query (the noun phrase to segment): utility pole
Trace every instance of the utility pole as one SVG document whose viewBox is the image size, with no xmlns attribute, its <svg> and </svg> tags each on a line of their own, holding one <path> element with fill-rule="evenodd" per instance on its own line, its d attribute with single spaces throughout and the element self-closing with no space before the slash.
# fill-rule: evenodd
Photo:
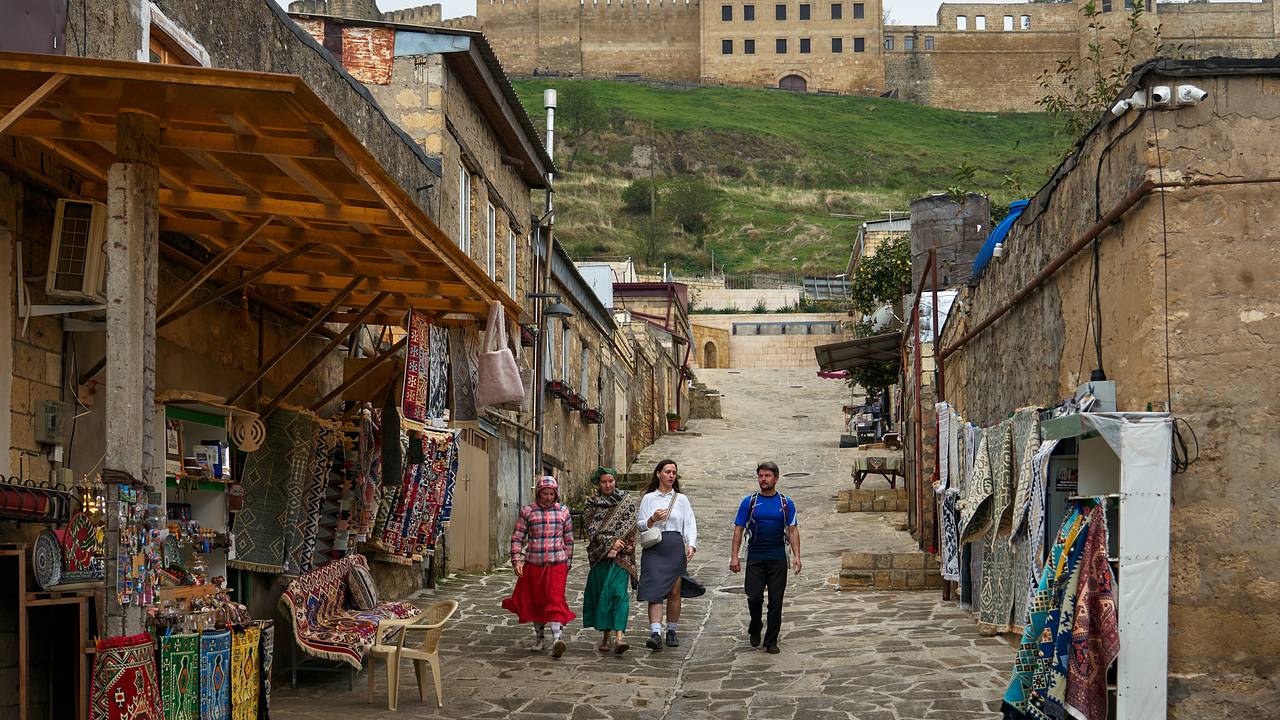
<svg viewBox="0 0 1280 720">
<path fill-rule="evenodd" d="M 650 141 L 650 223 L 650 232 L 653 232 L 653 227 L 656 223 L 656 146 L 655 137 L 654 124 L 651 120 L 649 137 Z"/>
</svg>

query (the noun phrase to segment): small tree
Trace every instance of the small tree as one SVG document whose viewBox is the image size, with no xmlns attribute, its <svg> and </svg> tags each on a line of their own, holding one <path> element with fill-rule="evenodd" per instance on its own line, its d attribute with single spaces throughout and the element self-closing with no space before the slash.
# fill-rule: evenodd
<svg viewBox="0 0 1280 720">
<path fill-rule="evenodd" d="M 621 194 L 624 207 L 627 211 L 638 215 L 647 214 L 652 210 L 652 182 L 647 178 L 642 178 L 633 181 L 625 187 Z"/>
<path fill-rule="evenodd" d="M 661 220 L 655 220 L 647 218 L 640 222 L 637 229 L 640 241 L 639 255 L 647 266 L 652 267 L 656 265 L 662 249 L 668 243 L 670 230 L 669 226 Z"/>
<path fill-rule="evenodd" d="M 859 262 L 851 278 L 850 308 L 862 315 L 864 319 L 851 325 L 855 337 L 868 337 L 876 332 L 869 317 L 885 303 L 896 303 L 911 290 L 911 243 L 909 234 L 887 240 L 878 247 L 875 253 Z M 898 363 L 894 361 L 881 361 L 849 370 L 849 382 L 864 389 L 869 396 L 878 394 L 895 382 L 898 374 Z"/>
<path fill-rule="evenodd" d="M 601 108 L 591 86 L 583 82 L 570 82 L 559 93 L 559 105 L 557 113 L 565 139 L 571 148 L 565 167 L 566 171 L 572 171 L 575 160 L 588 135 L 605 127 L 608 119 L 606 114 Z"/>
<path fill-rule="evenodd" d="M 715 190 L 703 180 L 693 177 L 683 177 L 673 180 L 664 190 L 663 199 L 666 211 L 675 223 L 688 233 L 702 234 L 709 225 L 716 203 Z"/>
</svg>

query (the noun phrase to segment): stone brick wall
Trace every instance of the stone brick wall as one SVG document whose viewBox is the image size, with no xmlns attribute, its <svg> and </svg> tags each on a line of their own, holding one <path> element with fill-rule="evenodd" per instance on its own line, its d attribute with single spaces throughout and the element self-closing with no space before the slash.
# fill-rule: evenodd
<svg viewBox="0 0 1280 720">
<path fill-rule="evenodd" d="M 1180 55 L 1187 57 L 1204 58 L 1216 56 L 1239 57 L 1272 57 L 1280 51 L 1276 35 L 1275 3 L 1230 2 L 1198 4 L 1169 3 L 1160 5 L 1158 11 L 1162 41 L 1179 48 Z"/>
<path fill-rule="evenodd" d="M 849 335 L 838 325 L 848 319 L 842 314 L 822 313 L 779 313 L 774 314 L 722 314 L 697 316 L 698 324 L 706 328 L 718 329 L 729 334 L 728 356 L 731 364 L 724 367 L 749 368 L 818 367 L 813 347 L 846 339 Z M 781 334 L 757 335 L 734 335 L 732 330 L 734 323 L 806 323 L 811 322 L 829 322 L 837 324 L 838 334 L 789 335 Z"/>
<path fill-rule="evenodd" d="M 843 513 L 852 512 L 906 512 L 908 508 L 908 498 L 906 486 L 893 489 L 848 489 L 839 491 L 837 498 L 837 512 Z"/>
<path fill-rule="evenodd" d="M 1264 717 L 1280 702 L 1272 675 L 1280 647 L 1280 587 L 1274 579 L 1280 551 L 1268 538 L 1276 515 L 1273 468 L 1280 464 L 1280 450 L 1271 433 L 1275 394 L 1280 390 L 1280 370 L 1267 359 L 1280 327 L 1274 299 L 1280 291 L 1276 275 L 1259 271 L 1275 265 L 1280 205 L 1271 184 L 1177 189 L 1146 197 L 1101 236 L 1102 339 L 1107 376 L 1116 382 L 1121 411 L 1163 407 L 1171 394 L 1175 413 L 1198 438 L 1199 460 L 1172 480 L 1169 664 L 1171 718 Z M 1080 357 L 1088 332 L 1089 259 L 1083 252 L 1007 315 L 946 361 L 947 394 L 969 421 L 990 425 L 1025 404 L 1053 405 L 1072 393 L 1093 367 L 1092 352 Z M 1101 204 L 1104 213 L 1145 179 L 1254 178 L 1272 175 L 1270 126 L 1280 109 L 1280 76 L 1148 77 L 1144 84 L 1194 83 L 1212 93 L 1206 103 L 1156 115 L 1116 144 L 1101 161 Z M 1043 190 L 1017 225 L 1004 258 L 991 265 L 965 299 L 967 310 L 946 331 L 952 342 L 1005 300 L 1093 224 L 1094 173 L 1104 147 L 1133 120 L 1128 116 L 1107 125 L 1085 140 L 1078 163 L 1054 187 Z M 1166 388 L 1165 322 L 1168 327 L 1168 371 L 1172 386 Z M 1168 285 L 1164 283 L 1166 228 Z"/>
<path fill-rule="evenodd" d="M 730 349 L 730 336 L 728 330 L 691 322 L 695 348 L 691 356 L 693 365 L 704 368 L 716 368 L 733 367 Z"/>
<path fill-rule="evenodd" d="M 581 5 L 580 15 L 581 61 L 582 71 L 595 76 L 638 75 L 660 80 L 695 81 L 699 73 L 699 4 L 695 2 L 589 2 Z M 573 6 L 578 7 L 578 0 L 572 0 Z"/>
<path fill-rule="evenodd" d="M 839 583 L 841 590 L 929 590 L 941 589 L 943 585 L 937 557 L 921 553 L 876 553 L 844 552 L 842 556 Z"/>
</svg>

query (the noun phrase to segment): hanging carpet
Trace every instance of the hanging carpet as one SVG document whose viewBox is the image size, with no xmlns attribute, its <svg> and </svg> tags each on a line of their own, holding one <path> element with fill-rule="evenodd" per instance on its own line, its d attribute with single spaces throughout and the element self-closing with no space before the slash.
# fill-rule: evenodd
<svg viewBox="0 0 1280 720">
<path fill-rule="evenodd" d="M 297 511 L 297 522 L 286 527 L 289 551 L 286 561 L 285 574 L 294 575 L 305 573 L 312 569 L 317 539 L 334 447 L 340 435 L 338 428 L 330 423 L 317 423 L 314 428 L 313 439 L 307 459 L 307 470 L 302 478 L 301 501 Z"/>
<path fill-rule="evenodd" d="M 195 634 L 176 634 L 160 638 L 160 678 L 165 720 L 198 720 L 200 711 L 199 676 L 199 636 Z"/>
<path fill-rule="evenodd" d="M 442 418 L 448 402 L 449 386 L 449 333 L 448 328 L 432 325 L 430 337 L 428 402 L 428 418 Z"/>
<path fill-rule="evenodd" d="M 90 720 L 165 720 L 154 655 L 154 645 L 149 634 L 142 633 L 137 635 L 116 637 L 98 643 L 91 676 L 90 705 Z"/>
<path fill-rule="evenodd" d="M 977 629 L 980 634 L 987 635 L 1013 631 L 1010 619 L 1013 603 L 1013 550 L 1008 541 L 1008 537 L 999 533 L 998 521 L 1011 501 L 1012 466 L 1011 439 L 1012 420 L 1007 420 L 988 430 L 988 459 L 992 481 L 992 520 L 984 540 L 984 564 L 982 582 L 982 606 Z"/>
<path fill-rule="evenodd" d="M 295 532 L 302 505 L 302 494 L 311 466 L 313 442 L 319 422 L 309 414 L 278 408 L 267 419 L 266 439 L 260 448 L 247 456 L 242 476 L 244 507 L 235 517 L 233 530 L 236 557 L 228 563 L 235 568 L 264 573 L 281 573 L 285 569 L 290 534 Z"/>
<path fill-rule="evenodd" d="M 966 543 L 980 540 L 991 525 L 992 511 L 993 479 L 989 448 L 996 428 L 980 430 L 972 475 L 962 497 L 958 503 L 960 513 L 959 524 L 960 542 Z"/>
<path fill-rule="evenodd" d="M 1075 602 L 1075 612 L 1067 674 L 1066 699 L 1067 709 L 1071 716 L 1080 720 L 1106 720 L 1108 712 L 1106 678 L 1108 668 L 1119 654 L 1118 618 L 1112 568 L 1108 559 L 1108 531 L 1104 509 L 1098 505 L 1091 514 L 1088 538 L 1083 552 L 1079 589 Z"/>
<path fill-rule="evenodd" d="M 1042 533 L 1043 491 L 1034 487 L 1037 479 L 1033 467 L 1033 461 L 1040 443 L 1039 412 L 1035 407 L 1016 411 L 1013 419 L 1012 458 L 1015 492 L 1012 505 L 1010 541 L 1012 553 L 1012 613 L 1011 632 L 1019 632 L 1025 624 L 1027 607 L 1036 567 L 1041 563 L 1036 547 L 1043 545 L 1028 534 L 1027 529 L 1038 521 L 1031 515 L 1038 514 Z M 1038 507 L 1031 506 L 1038 499 Z"/>
<path fill-rule="evenodd" d="M 200 638 L 200 720 L 229 720 L 231 707 L 231 685 L 230 672 L 232 641 L 230 630 L 204 631 Z"/>
<path fill-rule="evenodd" d="M 261 631 L 256 625 L 235 632 L 232 641 L 231 674 L 232 720 L 256 720 L 258 716 L 258 704 L 261 687 L 259 680 L 259 646 Z"/>
<path fill-rule="evenodd" d="M 254 622 L 260 630 L 259 649 L 259 671 L 260 693 L 258 703 L 258 720 L 269 720 L 270 712 L 269 713 L 271 690 L 271 675 L 274 651 L 274 620 L 259 620 Z"/>
</svg>

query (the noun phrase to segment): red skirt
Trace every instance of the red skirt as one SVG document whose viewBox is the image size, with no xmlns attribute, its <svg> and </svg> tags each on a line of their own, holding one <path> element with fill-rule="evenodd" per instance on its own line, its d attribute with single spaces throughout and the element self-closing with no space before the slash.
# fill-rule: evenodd
<svg viewBox="0 0 1280 720">
<path fill-rule="evenodd" d="M 516 615 L 520 623 L 536 623 L 557 622 L 565 625 L 577 618 L 565 600 L 565 591 L 569 567 L 566 562 L 545 566 L 526 564 L 511 596 L 502 601 L 502 607 Z"/>
</svg>

